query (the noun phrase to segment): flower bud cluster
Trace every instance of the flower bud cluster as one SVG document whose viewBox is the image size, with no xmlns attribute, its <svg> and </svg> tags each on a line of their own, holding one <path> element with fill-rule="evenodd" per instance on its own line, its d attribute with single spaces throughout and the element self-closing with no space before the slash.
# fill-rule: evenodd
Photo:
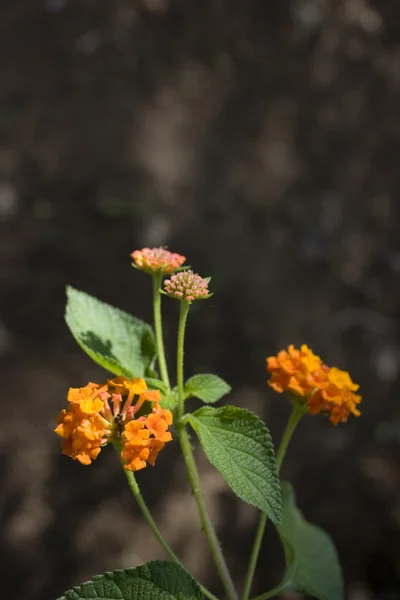
<svg viewBox="0 0 400 600">
<path fill-rule="evenodd" d="M 176 274 L 171 277 L 172 278 L 164 281 L 164 288 L 165 292 L 169 297 L 178 299 L 179 300 L 184 300 L 189 303 L 197 299 L 207 299 L 210 295 L 207 280 L 194 273 L 192 270 L 187 270 Z"/>
</svg>

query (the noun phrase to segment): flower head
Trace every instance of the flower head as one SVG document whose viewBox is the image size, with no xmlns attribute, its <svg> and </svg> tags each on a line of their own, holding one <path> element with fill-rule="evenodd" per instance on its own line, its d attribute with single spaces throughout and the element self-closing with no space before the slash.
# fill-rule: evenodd
<svg viewBox="0 0 400 600">
<path fill-rule="evenodd" d="M 179 300 L 184 300 L 189 303 L 197 299 L 207 299 L 210 295 L 208 288 L 208 281 L 196 274 L 191 270 L 187 270 L 178 273 L 172 276 L 171 279 L 165 280 L 164 285 L 165 292 L 169 297 L 178 299 Z"/>
<path fill-rule="evenodd" d="M 302 345 L 299 351 L 290 344 L 288 351 L 284 350 L 280 351 L 277 356 L 267 358 L 267 371 L 272 374 L 268 384 L 278 392 L 289 391 L 303 397 L 311 392 L 315 388 L 314 373 L 318 371 L 322 365 L 322 360 L 309 349 L 307 345 Z"/>
<path fill-rule="evenodd" d="M 182 266 L 186 259 L 187 258 L 176 253 L 172 253 L 162 247 L 158 247 L 156 248 L 144 248 L 140 250 L 135 250 L 131 255 L 137 268 L 151 274 L 170 274 L 174 272 Z"/>
<path fill-rule="evenodd" d="M 361 412 L 357 409 L 357 405 L 361 402 L 362 396 L 353 393 L 359 389 L 359 385 L 355 384 L 352 380 L 348 372 L 335 368 L 324 367 L 319 382 L 318 387 L 308 400 L 308 409 L 311 414 L 317 414 L 321 412 L 329 414 L 331 422 L 336 425 L 340 422 L 346 422 L 351 414 L 355 416 L 360 416 Z"/>
<path fill-rule="evenodd" d="M 154 465 L 158 453 L 172 437 L 167 427 L 172 424 L 172 413 L 160 406 L 161 397 L 159 390 L 147 390 L 146 381 L 138 378 L 129 379 L 122 376 L 110 380 L 103 386 L 91 383 L 82 388 L 70 388 L 68 395 L 69 407 L 61 412 L 57 420 L 58 425 L 55 431 L 63 440 L 63 453 L 85 465 L 89 464 L 98 456 L 103 446 L 119 439 L 123 446 L 121 456 L 125 462 L 125 469 L 134 471 L 144 468 L 148 463 Z M 144 416 L 138 416 L 139 411 L 147 400 L 150 404 L 150 412 Z"/>
<path fill-rule="evenodd" d="M 355 394 L 359 386 L 353 382 L 349 374 L 335 367 L 327 367 L 305 344 L 298 350 L 289 345 L 288 351 L 282 350 L 275 356 L 267 358 L 267 370 L 271 375 L 268 384 L 276 391 L 280 393 L 284 391 L 290 392 L 306 405 L 308 412 L 314 415 L 321 412 L 328 415 L 332 423 L 336 425 L 340 422 L 346 422 L 351 413 L 356 417 L 361 414 L 357 407 L 361 400 L 361 396 Z"/>
<path fill-rule="evenodd" d="M 101 414 L 104 408 L 104 401 L 99 397 L 99 389 L 103 390 L 100 394 L 104 394 L 104 389 L 97 385 L 89 389 L 90 384 L 84 388 L 75 389 L 71 388 L 68 394 L 69 405 L 68 410 L 63 410 L 57 419 L 58 427 L 54 430 L 63 440 L 63 453 L 85 465 L 90 464 L 99 454 L 107 436 L 111 434 L 111 426 Z"/>
</svg>

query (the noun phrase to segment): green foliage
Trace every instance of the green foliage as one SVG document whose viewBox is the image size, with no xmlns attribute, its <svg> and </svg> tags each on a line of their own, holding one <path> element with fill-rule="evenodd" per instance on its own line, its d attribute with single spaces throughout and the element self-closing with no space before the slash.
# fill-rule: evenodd
<svg viewBox="0 0 400 600">
<path fill-rule="evenodd" d="M 204 451 L 211 462 L 222 475 L 237 496 L 243 500 L 255 506 L 265 513 L 275 523 L 280 522 L 282 504 L 280 483 L 277 472 L 273 446 L 270 434 L 264 423 L 255 415 L 247 410 L 231 406 L 221 408 L 205 407 L 186 417 L 197 434 Z"/>
<path fill-rule="evenodd" d="M 115 375 L 124 375 L 128 377 L 140 377 L 153 374 L 153 367 L 156 354 L 154 336 L 151 326 L 139 319 L 123 311 L 71 287 L 67 287 L 67 303 L 65 317 L 68 326 L 73 336 L 81 347 L 94 361 Z"/>
<path fill-rule="evenodd" d="M 156 599 L 161 600 L 202 600 L 203 596 L 197 582 L 181 567 L 175 564 L 164 561 L 151 561 L 136 568 L 109 572 L 96 576 L 91 580 L 66 592 L 59 600 L 82 600 L 86 599 L 101 600 L 152 600 Z"/>
<path fill-rule="evenodd" d="M 286 569 L 284 580 L 285 588 L 308 594 L 320 600 L 343 600 L 344 596 L 342 576 L 336 550 L 332 541 L 327 533 L 306 521 L 296 505 L 292 486 L 285 481 L 282 485 L 283 503 L 282 523 L 277 528 L 285 549 Z"/>
<path fill-rule="evenodd" d="M 163 408 L 170 409 L 168 410 L 174 411 L 178 403 L 178 392 L 176 387 L 171 390 L 170 394 L 163 396 L 161 404 Z"/>
<path fill-rule="evenodd" d="M 158 389 L 160 392 L 162 397 L 161 402 L 162 407 L 173 411 L 176 406 L 178 402 L 178 395 L 176 387 L 169 391 L 167 387 L 161 380 L 154 378 L 146 378 L 146 382 L 149 389 Z"/>
<path fill-rule="evenodd" d="M 159 390 L 162 396 L 168 394 L 168 389 L 167 387 L 162 380 L 158 379 L 159 378 L 146 377 L 145 380 L 149 390 Z"/>
<path fill-rule="evenodd" d="M 223 396 L 230 392 L 231 388 L 223 379 L 216 375 L 212 374 L 198 374 L 187 380 L 184 387 L 184 392 L 185 398 L 194 397 L 198 398 L 208 404 L 212 404 L 218 401 Z"/>
</svg>

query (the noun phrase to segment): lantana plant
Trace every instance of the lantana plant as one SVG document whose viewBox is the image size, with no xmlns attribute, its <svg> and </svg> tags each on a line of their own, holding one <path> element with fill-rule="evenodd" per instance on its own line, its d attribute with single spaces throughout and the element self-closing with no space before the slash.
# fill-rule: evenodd
<svg viewBox="0 0 400 600">
<path fill-rule="evenodd" d="M 107 445 L 113 446 L 133 494 L 149 526 L 169 557 L 169 561 L 154 560 L 134 568 L 105 573 L 66 592 L 59 600 L 77 600 L 89 598 L 100 600 L 199 600 L 203 598 L 218 600 L 217 596 L 194 578 L 184 567 L 185 557 L 178 557 L 162 534 L 152 516 L 138 485 L 138 472 L 150 465 L 155 468 L 154 478 L 163 459 L 161 452 L 166 443 L 179 443 L 202 529 L 225 593 L 219 599 L 246 600 L 252 599 L 252 586 L 267 520 L 276 528 L 284 549 L 285 562 L 280 585 L 259 595 L 252 600 L 266 600 L 288 591 L 303 593 L 322 600 L 343 600 L 344 596 L 340 565 L 333 542 L 327 533 L 306 521 L 297 507 L 293 487 L 287 482 L 280 481 L 279 472 L 291 438 L 303 415 L 325 414 L 335 426 L 346 421 L 350 415 L 359 416 L 358 405 L 361 399 L 349 374 L 335 367 L 329 367 L 305 344 L 299 350 L 293 346 L 265 359 L 269 386 L 278 393 L 286 393 L 292 405 L 292 411 L 276 454 L 269 429 L 259 417 L 245 408 L 229 405 L 213 406 L 230 391 L 230 386 L 217 375 L 206 373 L 196 374 L 184 380 L 184 343 L 188 314 L 193 303 L 210 297 L 209 278 L 203 278 L 185 266 L 186 258 L 162 248 L 144 249 L 132 252 L 133 267 L 151 276 L 153 287 L 154 329 L 143 321 L 71 287 L 67 288 L 66 321 L 75 339 L 86 353 L 112 375 L 100 383 L 89 382 L 82 387 L 70 388 L 67 395 L 68 406 L 60 412 L 55 431 L 62 440 L 62 452 L 85 467 L 91 464 Z M 259 520 L 244 582 L 237 582 L 228 568 L 215 528 L 210 518 L 193 449 L 193 436 L 197 436 L 204 452 L 238 498 L 259 510 Z M 163 296 L 179 302 L 179 320 L 176 349 L 176 385 L 172 387 L 164 348 L 161 309 Z M 194 412 L 187 412 L 186 399 L 197 397 L 205 405 Z"/>
</svg>

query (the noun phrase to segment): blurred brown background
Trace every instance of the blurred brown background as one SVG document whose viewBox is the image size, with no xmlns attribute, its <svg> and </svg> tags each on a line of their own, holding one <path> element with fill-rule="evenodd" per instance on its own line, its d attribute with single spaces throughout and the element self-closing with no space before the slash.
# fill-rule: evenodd
<svg viewBox="0 0 400 600">
<path fill-rule="evenodd" d="M 303 513 L 332 534 L 341 555 L 349 600 L 400 599 L 400 428 L 399 399 L 400 237 L 399 233 L 400 147 L 400 5 L 398 0 L 114 0 L 2 0 L 0 6 L 0 213 L 1 236 L 0 361 L 2 392 L 0 439 L 1 493 L 0 511 L 1 595 L 9 599 L 54 600 L 66 589 L 104 570 L 136 565 L 140 561 L 164 556 L 135 507 L 114 454 L 108 448 L 89 469 L 60 455 L 60 443 L 52 431 L 69 386 L 82 386 L 90 379 L 101 381 L 105 375 L 78 349 L 63 321 L 64 287 L 67 282 L 150 321 L 150 280 L 131 269 L 129 255 L 136 247 L 164 245 L 185 255 L 198 273 L 212 276 L 213 298 L 193 309 L 188 333 L 187 374 L 211 370 L 226 378 L 235 388 L 229 401 L 252 409 L 265 418 L 278 443 L 289 409 L 284 400 L 265 387 L 265 356 L 290 343 L 307 343 L 328 362 L 349 370 L 363 391 L 362 417 L 336 429 L 323 418 L 306 419 L 293 440 L 283 474 L 294 482 Z M 175 447 L 162 452 L 156 468 L 143 471 L 138 478 L 160 525 L 183 560 L 201 580 L 220 592 Z M 243 580 L 257 516 L 254 509 L 238 504 L 199 451 L 209 501 L 228 560 L 239 582 Z M 280 580 L 283 554 L 270 528 L 254 590 L 259 593 Z M 176 303 L 165 301 L 165 317 L 168 346 L 172 349 L 176 330 Z"/>
</svg>

